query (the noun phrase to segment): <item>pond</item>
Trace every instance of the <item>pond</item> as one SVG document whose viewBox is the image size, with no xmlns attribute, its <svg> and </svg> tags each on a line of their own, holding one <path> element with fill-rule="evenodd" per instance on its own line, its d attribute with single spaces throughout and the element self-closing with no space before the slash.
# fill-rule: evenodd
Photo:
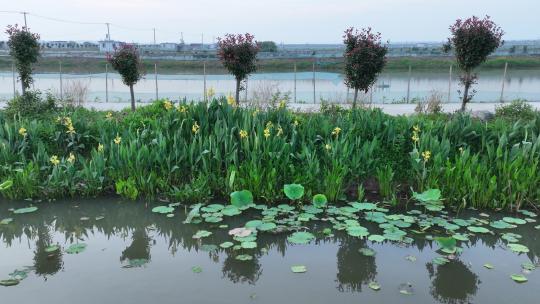
<svg viewBox="0 0 540 304">
<path fill-rule="evenodd" d="M 407 229 L 407 237 L 400 241 L 350 236 L 363 230 L 347 227 L 346 232 L 335 229 L 330 215 L 312 211 L 320 220 L 313 219 L 294 228 L 314 233 L 315 239 L 303 242 L 301 235 L 292 237 L 292 231 L 265 230 L 252 221 L 248 226 L 258 227 L 256 242 L 241 249 L 229 247 L 228 241 L 238 244 L 228 233 L 232 228 L 243 227 L 249 220 L 262 219 L 261 212 L 285 217 L 298 214 L 282 205 L 277 212 L 264 211 L 262 206 L 243 211 L 241 215 L 223 216 L 223 221 L 214 223 L 184 223 L 189 207 L 177 206 L 172 216 L 151 211 L 157 205 L 122 201 L 111 197 L 87 200 L 70 200 L 35 204 L 39 209 L 34 212 L 15 214 L 13 210 L 31 206 L 30 202 L 0 202 L 0 252 L 0 281 L 17 275 L 20 280 L 18 285 L 0 288 L 2 303 L 243 303 L 505 303 L 538 303 L 538 288 L 540 284 L 540 271 L 532 268 L 540 262 L 540 231 L 533 213 L 502 215 L 467 210 L 459 215 L 460 220 L 454 221 L 451 213 L 441 213 L 430 221 L 455 229 L 450 223 L 459 223 L 459 235 L 467 235 L 468 241 L 458 241 L 459 251 L 441 264 L 441 244 L 434 239 L 437 234 L 443 234 L 443 229 L 432 227 L 423 231 L 414 225 Z M 392 211 L 379 223 L 359 218 L 359 223 L 373 234 L 383 235 L 380 224 L 403 226 L 413 217 L 426 220 L 415 205 L 392 217 Z M 495 222 L 506 215 L 506 221 L 515 223 L 511 229 L 497 229 L 486 224 Z M 529 280 L 518 284 L 510 278 L 510 274 L 522 274 Z M 351 206 L 372 213 L 385 213 L 379 205 L 377 212 L 361 204 Z M 489 233 L 474 232 L 467 228 L 483 224 Z M 517 241 L 528 250 L 509 250 L 508 245 Z M 206 209 L 207 217 L 219 217 L 216 212 Z M 398 229 L 384 235 L 394 235 Z M 334 214 L 336 219 L 344 215 Z"/>
<path fill-rule="evenodd" d="M 313 72 L 303 72 L 295 74 L 291 73 L 255 73 L 248 78 L 247 95 L 249 99 L 271 98 L 271 93 L 278 89 L 283 93 L 290 92 L 291 102 L 294 98 L 295 76 L 296 80 L 297 102 L 313 103 Z M 87 89 L 86 98 L 88 102 L 105 103 L 107 86 L 109 104 L 124 103 L 129 100 L 129 88 L 122 83 L 119 75 L 110 73 L 107 81 L 104 73 L 100 74 L 63 74 L 63 89 L 70 91 Z M 452 81 L 449 85 L 449 70 L 439 71 L 415 71 L 411 74 L 410 85 L 410 100 L 431 96 L 433 92 L 438 92 L 442 101 L 460 102 L 459 74 L 453 74 Z M 157 75 L 159 97 L 174 100 L 185 98 L 189 100 L 199 100 L 203 98 L 204 86 L 204 75 Z M 531 101 L 539 101 L 540 71 L 533 69 L 510 69 L 507 74 L 504 89 L 503 100 L 508 101 L 519 98 Z M 366 101 L 371 100 L 375 103 L 394 103 L 406 100 L 409 83 L 409 72 L 389 71 L 380 75 L 372 95 L 360 95 Z M 345 102 L 347 93 L 342 73 L 316 72 L 315 93 L 317 104 L 323 99 L 333 102 Z M 477 92 L 473 100 L 480 102 L 499 102 L 501 97 L 503 70 L 494 70 L 479 71 L 478 83 L 473 87 Z M 207 88 L 212 87 L 218 95 L 225 95 L 234 92 L 235 80 L 231 75 L 207 75 Z M 136 99 L 146 103 L 156 98 L 155 90 L 156 82 L 154 74 L 149 74 L 135 85 Z M 60 74 L 34 74 L 34 88 L 59 94 L 60 86 Z M 0 100 L 7 100 L 13 96 L 13 81 L 11 72 L 0 72 Z M 245 99 L 245 90 L 240 98 Z M 348 99 L 352 99 L 351 91 Z"/>
</svg>

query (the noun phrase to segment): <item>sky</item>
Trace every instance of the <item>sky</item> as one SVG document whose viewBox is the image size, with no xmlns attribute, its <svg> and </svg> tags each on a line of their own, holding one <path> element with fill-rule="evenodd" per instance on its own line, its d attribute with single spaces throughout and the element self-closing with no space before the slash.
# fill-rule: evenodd
<svg viewBox="0 0 540 304">
<path fill-rule="evenodd" d="M 5 27 L 9 24 L 24 24 L 23 15 L 18 13 L 8 13 L 4 11 L 28 11 L 27 21 L 31 31 L 40 33 L 42 40 L 57 40 L 96 41 L 106 38 L 106 21 L 110 23 L 111 39 L 132 42 L 152 42 L 155 27 L 157 42 L 178 42 L 182 33 L 186 43 L 209 43 L 226 33 L 253 33 L 258 41 L 270 40 L 280 43 L 341 43 L 344 30 L 349 27 L 371 27 L 382 34 L 383 39 L 393 42 L 444 41 L 449 35 L 448 27 L 457 19 L 474 15 L 481 16 L 489 15 L 505 32 L 504 40 L 540 39 L 540 0 L 325 0 L 124 0 L 0 0 L 0 27 Z M 49 18 L 80 22 L 76 23 L 59 22 Z M 0 34 L 0 40 L 7 40 L 3 30 Z"/>
</svg>

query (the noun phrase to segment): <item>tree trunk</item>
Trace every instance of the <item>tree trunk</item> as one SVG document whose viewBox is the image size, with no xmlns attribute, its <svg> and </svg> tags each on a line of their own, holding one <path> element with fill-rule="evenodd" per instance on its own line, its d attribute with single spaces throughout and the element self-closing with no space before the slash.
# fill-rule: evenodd
<svg viewBox="0 0 540 304">
<path fill-rule="evenodd" d="M 357 107 L 357 103 L 358 93 L 359 89 L 357 88 L 355 88 L 354 91 L 354 96 L 352 108 L 355 109 Z"/>
<path fill-rule="evenodd" d="M 26 87 L 24 83 L 23 83 L 21 79 L 22 94 L 23 95 L 24 95 L 26 91 Z"/>
<path fill-rule="evenodd" d="M 132 83 L 130 86 L 129 84 L 131 99 L 131 107 L 132 111 L 135 111 L 136 107 L 135 109 L 135 101 L 133 85 Z"/>
<path fill-rule="evenodd" d="M 236 79 L 236 105 L 238 106 L 240 103 L 240 89 L 241 79 L 237 78 Z"/>
<path fill-rule="evenodd" d="M 465 112 L 466 108 L 466 105 L 469 101 L 469 91 L 471 84 L 471 76 L 470 72 L 467 72 L 465 76 L 464 83 L 464 93 L 462 101 L 461 112 Z"/>
</svg>

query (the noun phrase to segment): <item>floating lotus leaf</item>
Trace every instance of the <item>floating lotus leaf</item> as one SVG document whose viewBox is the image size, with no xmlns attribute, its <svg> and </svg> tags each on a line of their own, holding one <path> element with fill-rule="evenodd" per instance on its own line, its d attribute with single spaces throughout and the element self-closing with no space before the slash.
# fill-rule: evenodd
<svg viewBox="0 0 540 304">
<path fill-rule="evenodd" d="M 432 259 L 432 262 L 437 265 L 444 265 L 450 262 L 450 260 L 444 257 L 434 257 L 436 258 Z"/>
<path fill-rule="evenodd" d="M 375 235 L 371 235 L 368 237 L 368 241 L 369 240 L 373 242 L 379 242 L 379 243 L 383 242 L 386 238 L 384 236 L 380 235 L 377 235 L 373 234 Z"/>
<path fill-rule="evenodd" d="M 357 237 L 365 237 L 369 235 L 367 228 L 360 226 L 351 226 L 347 228 L 347 232 L 350 236 Z"/>
<path fill-rule="evenodd" d="M 242 190 L 240 191 L 236 191 L 230 194 L 231 202 L 232 205 L 238 207 L 246 206 L 253 203 L 253 196 L 251 192 L 247 190 Z"/>
<path fill-rule="evenodd" d="M 125 268 L 137 268 L 141 267 L 145 265 L 149 262 L 149 260 L 144 258 L 141 258 L 137 259 L 130 259 L 128 263 L 128 265 L 122 267 Z"/>
<path fill-rule="evenodd" d="M 322 208 L 326 206 L 328 201 L 325 195 L 323 194 L 317 194 L 313 196 L 312 203 L 316 208 Z"/>
<path fill-rule="evenodd" d="M 9 279 L 5 280 L 0 280 L 0 285 L 5 287 L 18 285 L 20 282 L 19 280 L 13 279 Z"/>
<path fill-rule="evenodd" d="M 435 239 L 443 251 L 446 253 L 452 254 L 455 253 L 456 249 L 456 239 L 455 239 L 452 237 L 436 237 Z"/>
<path fill-rule="evenodd" d="M 519 210 L 520 213 L 526 216 L 533 217 L 537 217 L 537 214 L 527 210 Z"/>
<path fill-rule="evenodd" d="M 228 242 L 224 242 L 219 245 L 222 248 L 226 249 L 231 247 L 235 244 L 231 242 L 226 241 Z"/>
<path fill-rule="evenodd" d="M 529 252 L 529 248 L 523 245 L 515 243 L 509 243 L 507 246 L 508 248 L 514 252 L 519 253 L 527 253 Z"/>
<path fill-rule="evenodd" d="M 411 255 L 408 255 L 404 258 L 407 260 L 411 262 L 416 262 L 417 260 L 417 258 L 416 257 Z"/>
<path fill-rule="evenodd" d="M 523 283 L 528 281 L 528 280 L 524 275 L 518 274 L 512 274 L 511 277 L 511 279 L 518 283 Z"/>
<path fill-rule="evenodd" d="M 285 204 L 281 204 L 277 206 L 278 209 L 288 212 L 295 210 L 295 207 L 290 205 Z"/>
<path fill-rule="evenodd" d="M 250 220 L 252 221 L 249 221 L 245 224 L 245 228 L 252 228 L 253 230 L 257 228 L 259 226 L 263 224 L 263 221 L 259 220 Z"/>
<path fill-rule="evenodd" d="M 236 228 L 232 229 L 227 233 L 230 235 L 232 235 L 238 237 L 246 237 L 252 234 L 253 230 L 247 228 L 239 227 L 241 228 Z"/>
<path fill-rule="evenodd" d="M 369 248 L 362 248 L 360 249 L 359 250 L 359 251 L 362 255 L 370 257 L 371 256 L 375 256 L 376 254 L 376 253 L 373 249 Z"/>
<path fill-rule="evenodd" d="M 307 244 L 311 242 L 311 241 L 315 239 L 315 236 L 312 234 L 308 232 L 296 232 L 287 238 L 289 242 L 293 243 L 294 244 Z"/>
<path fill-rule="evenodd" d="M 234 258 L 237 260 L 244 261 L 248 261 L 253 259 L 254 258 L 250 255 L 246 254 L 241 254 L 243 255 L 239 255 Z"/>
<path fill-rule="evenodd" d="M 412 295 L 414 290 L 412 284 L 408 283 L 402 283 L 401 285 L 400 283 L 399 290 L 400 294 L 407 295 Z"/>
<path fill-rule="evenodd" d="M 17 269 L 8 275 L 11 277 L 11 278 L 16 280 L 21 281 L 27 278 L 29 270 L 17 270 Z"/>
<path fill-rule="evenodd" d="M 245 249 L 253 249 L 257 247 L 257 243 L 252 241 L 246 241 L 241 243 L 241 247 Z"/>
<path fill-rule="evenodd" d="M 192 268 L 192 272 L 195 273 L 201 273 L 202 271 L 202 267 L 198 266 L 193 266 Z"/>
<path fill-rule="evenodd" d="M 469 238 L 467 234 L 455 233 L 457 234 L 452 235 L 453 238 L 460 241 L 469 241 Z"/>
<path fill-rule="evenodd" d="M 297 200 L 302 198 L 304 194 L 304 188 L 302 185 L 298 184 L 286 184 L 283 189 L 285 194 L 289 199 L 293 200 Z"/>
<path fill-rule="evenodd" d="M 312 205 L 306 205 L 308 206 L 304 206 L 303 209 L 305 212 L 306 213 L 315 214 L 319 214 L 324 212 L 324 210 L 316 207 Z"/>
<path fill-rule="evenodd" d="M 453 219 L 452 222 L 453 222 L 457 225 L 458 225 L 462 227 L 466 227 L 471 225 L 471 223 L 469 221 L 461 219 Z"/>
<path fill-rule="evenodd" d="M 511 243 L 515 243 L 519 241 L 519 240 L 522 236 L 518 234 L 512 233 L 505 233 L 501 235 L 501 238 Z"/>
<path fill-rule="evenodd" d="M 82 252 L 86 249 L 87 245 L 84 243 L 76 243 L 78 244 L 73 244 L 69 246 L 66 250 L 66 253 L 71 254 L 78 254 Z"/>
<path fill-rule="evenodd" d="M 468 226 L 467 229 L 472 232 L 475 233 L 487 233 L 492 232 L 488 229 L 483 227 L 475 226 Z"/>
<path fill-rule="evenodd" d="M 157 206 L 152 209 L 152 212 L 156 213 L 165 214 L 170 213 L 174 211 L 174 209 L 173 207 L 165 206 Z"/>
<path fill-rule="evenodd" d="M 506 222 L 511 224 L 515 224 L 522 225 L 527 223 L 528 222 L 524 220 L 519 218 L 508 217 L 504 217 L 502 220 Z"/>
<path fill-rule="evenodd" d="M 501 220 L 497 221 L 495 221 L 490 223 L 490 226 L 497 229 L 507 229 L 516 228 L 516 226 L 509 223 L 505 221 Z"/>
<path fill-rule="evenodd" d="M 52 245 L 50 246 L 49 246 L 45 248 L 45 252 L 50 253 L 54 252 L 59 250 L 61 248 L 57 245 Z"/>
<path fill-rule="evenodd" d="M 194 239 L 198 239 L 207 237 L 213 234 L 212 233 L 212 232 L 204 230 L 198 230 L 193 236 Z"/>
<path fill-rule="evenodd" d="M 525 262 L 521 264 L 522 269 L 529 271 L 532 271 L 536 269 L 536 265 L 532 263 L 528 262 Z"/>
<path fill-rule="evenodd" d="M 302 213 L 298 215 L 298 220 L 303 222 L 307 222 L 315 218 L 315 215 L 310 213 Z"/>
<path fill-rule="evenodd" d="M 202 206 L 200 210 L 204 212 L 213 213 L 221 211 L 225 206 L 221 204 L 210 204 L 212 205 L 208 205 L 203 207 Z"/>
<path fill-rule="evenodd" d="M 369 288 L 371 288 L 373 290 L 377 291 L 381 289 L 381 286 L 376 282 L 371 282 L 368 284 Z"/>
<path fill-rule="evenodd" d="M 23 208 L 14 210 L 13 213 L 16 214 L 21 214 L 30 213 L 34 212 L 38 210 L 38 207 L 33 206 L 31 207 Z"/>
<path fill-rule="evenodd" d="M 306 266 L 302 265 L 293 265 L 295 266 L 291 266 L 291 271 L 294 273 L 305 273 L 307 270 Z"/>
<path fill-rule="evenodd" d="M 0 221 L 0 225 L 6 225 L 12 222 L 14 220 L 11 218 L 7 218 L 3 219 Z"/>
<path fill-rule="evenodd" d="M 223 215 L 228 216 L 233 216 L 241 214 L 241 212 L 239 208 L 233 205 L 229 205 L 224 208 L 223 207 L 222 211 L 221 211 Z"/>
<path fill-rule="evenodd" d="M 483 265 L 485 268 L 489 269 L 493 269 L 494 267 L 492 264 L 488 263 L 487 263 Z"/>
<path fill-rule="evenodd" d="M 258 230 L 263 231 L 269 231 L 274 229 L 278 226 L 276 224 L 271 222 L 266 222 L 268 223 L 264 223 L 258 226 L 257 227 Z"/>
</svg>

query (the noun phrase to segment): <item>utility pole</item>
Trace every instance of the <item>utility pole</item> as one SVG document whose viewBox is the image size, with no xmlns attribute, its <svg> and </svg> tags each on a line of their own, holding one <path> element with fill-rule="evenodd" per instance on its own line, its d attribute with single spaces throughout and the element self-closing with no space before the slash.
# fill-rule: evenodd
<svg viewBox="0 0 540 304">
<path fill-rule="evenodd" d="M 105 23 L 107 27 L 107 41 L 108 41 L 112 40 L 110 38 L 110 23 Z"/>
<path fill-rule="evenodd" d="M 500 98 L 500 102 L 503 103 L 504 101 L 504 93 L 506 77 L 507 74 L 508 62 L 506 62 L 505 65 L 503 77 L 502 82 L 501 93 Z"/>
<path fill-rule="evenodd" d="M 24 22 L 26 30 L 27 28 L 27 21 L 26 14 L 27 16 L 28 12 L 20 12 L 22 13 L 24 17 Z"/>
<path fill-rule="evenodd" d="M 60 100 L 63 101 L 63 85 L 62 68 L 62 63 L 63 62 L 59 61 L 59 73 L 60 89 Z"/>
<path fill-rule="evenodd" d="M 155 80 L 155 95 L 157 101 L 159 99 L 158 88 L 158 79 L 157 68 L 157 64 L 156 62 L 154 66 Z"/>
</svg>

